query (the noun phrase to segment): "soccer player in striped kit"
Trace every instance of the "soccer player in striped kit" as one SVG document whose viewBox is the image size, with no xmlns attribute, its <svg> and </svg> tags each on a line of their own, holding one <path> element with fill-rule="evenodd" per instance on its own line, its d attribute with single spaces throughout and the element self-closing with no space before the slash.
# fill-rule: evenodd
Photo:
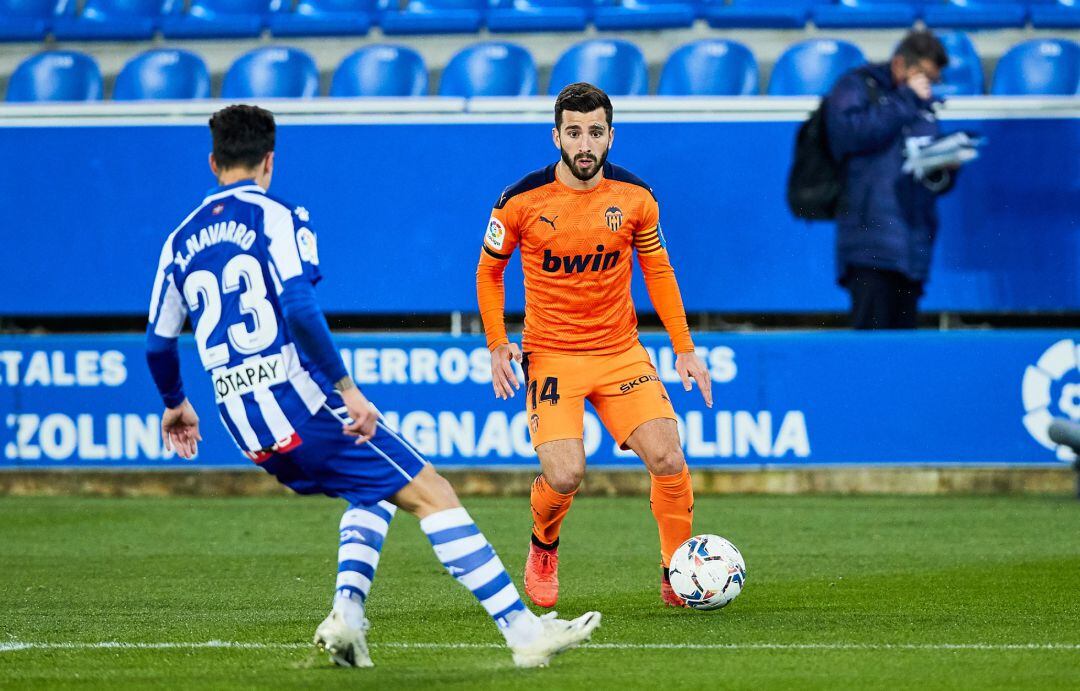
<svg viewBox="0 0 1080 691">
<path fill-rule="evenodd" d="M 536 616 L 525 607 L 497 555 L 458 500 L 454 490 L 417 451 L 388 426 L 350 378 L 335 347 L 312 288 L 321 279 L 316 238 L 306 210 L 267 194 L 274 163 L 275 124 L 271 112 L 240 104 L 220 110 L 209 120 L 214 145 L 209 164 L 219 183 L 165 240 L 155 277 L 146 338 L 148 365 L 166 408 L 162 420 L 163 442 L 184 458 L 194 457 L 200 437 L 198 416 L 183 392 L 176 341 L 189 315 L 202 364 L 211 378 L 221 420 L 244 454 L 297 493 L 341 497 L 350 503 L 340 522 L 339 571 L 331 612 L 316 630 L 314 642 L 341 666 L 371 667 L 365 636 L 368 626 L 364 608 L 390 521 L 398 507 L 415 515 L 446 570 L 470 590 L 502 631 L 518 667 L 545 666 L 552 656 L 587 639 L 600 622 L 600 613 L 591 612 L 571 621 Z"/>
</svg>

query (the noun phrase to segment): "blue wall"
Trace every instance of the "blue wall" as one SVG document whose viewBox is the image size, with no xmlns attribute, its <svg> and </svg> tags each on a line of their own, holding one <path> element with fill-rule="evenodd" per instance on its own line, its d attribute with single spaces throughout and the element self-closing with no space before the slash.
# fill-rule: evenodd
<svg viewBox="0 0 1080 691">
<path fill-rule="evenodd" d="M 696 342 L 713 376 L 715 408 L 706 409 L 698 391 L 684 392 L 679 384 L 666 336 L 645 336 L 683 426 L 685 451 L 692 466 L 766 467 L 835 464 L 1059 464 L 1068 458 L 1043 437 L 1051 415 L 1080 420 L 1079 333 L 1047 331 L 942 333 L 697 335 Z M 0 467 L 130 466 L 189 467 L 194 464 L 163 454 L 158 428 L 161 405 L 145 367 L 140 336 L 0 336 Z M 488 354 L 482 338 L 402 335 L 339 336 L 337 342 L 357 381 L 392 423 L 437 464 L 481 467 L 536 464 L 529 442 L 522 394 L 507 402 L 493 398 Z M 208 378 L 199 365 L 193 338 L 180 341 L 186 389 L 200 415 L 205 442 L 195 465 L 250 467 L 218 422 Z M 641 466 L 635 458 L 619 455 L 589 408 L 585 442 L 591 465 Z"/>
<path fill-rule="evenodd" d="M 293 125 L 280 128 L 274 192 L 308 208 L 319 236 L 326 276 L 321 299 L 330 312 L 434 312 L 475 309 L 474 268 L 490 206 L 505 185 L 555 159 L 546 124 Z M 152 275 L 162 240 L 214 183 L 206 167 L 209 134 L 204 126 L 0 128 L 0 146 L 6 164 L 0 167 L 0 276 L 0 315 L 131 314 L 145 312 Z M 698 311 L 813 311 L 846 309 L 846 297 L 833 283 L 832 228 L 792 221 L 782 199 L 796 122 L 619 123 L 612 160 L 630 168 L 653 184 L 688 309 Z M 984 157 L 965 171 L 957 190 L 942 203 L 943 230 L 925 308 L 955 310 L 1080 310 L 1080 120 L 1013 120 L 948 123 L 985 134 L 989 141 Z M 511 288 L 509 309 L 521 310 L 521 292 Z M 520 280 L 520 269 L 513 268 L 510 286 Z M 649 305 L 639 285 L 639 306 Z"/>
</svg>

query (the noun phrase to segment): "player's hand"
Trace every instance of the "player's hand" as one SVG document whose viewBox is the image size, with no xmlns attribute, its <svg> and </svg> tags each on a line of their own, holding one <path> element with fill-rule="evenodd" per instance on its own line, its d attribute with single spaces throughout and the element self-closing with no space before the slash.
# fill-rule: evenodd
<svg viewBox="0 0 1080 691">
<path fill-rule="evenodd" d="M 341 392 L 342 398 L 351 421 L 343 426 L 343 433 L 348 436 L 355 437 L 355 444 L 359 445 L 367 442 L 374 436 L 379 418 L 379 413 L 376 407 L 355 387 Z"/>
<path fill-rule="evenodd" d="M 929 101 L 932 96 L 932 85 L 930 80 L 926 74 L 919 72 L 909 77 L 907 81 L 907 85 L 922 101 Z"/>
<path fill-rule="evenodd" d="M 161 425 L 163 444 L 167 450 L 175 450 L 180 457 L 186 459 L 192 459 L 197 453 L 197 445 L 202 439 L 199 429 L 199 419 L 192 405 L 186 398 L 180 405 L 174 408 L 166 408 L 162 416 Z"/>
<path fill-rule="evenodd" d="M 677 354 L 676 358 L 675 367 L 682 381 L 685 391 L 690 391 L 692 387 L 692 381 L 698 384 L 707 407 L 711 408 L 713 404 L 711 388 L 711 374 L 701 359 L 693 352 Z"/>
<path fill-rule="evenodd" d="M 499 346 L 491 351 L 492 383 L 496 397 L 505 400 L 513 397 L 520 386 L 516 373 L 511 363 L 512 360 L 521 363 L 522 359 L 522 354 L 519 347 L 514 342 Z"/>
</svg>

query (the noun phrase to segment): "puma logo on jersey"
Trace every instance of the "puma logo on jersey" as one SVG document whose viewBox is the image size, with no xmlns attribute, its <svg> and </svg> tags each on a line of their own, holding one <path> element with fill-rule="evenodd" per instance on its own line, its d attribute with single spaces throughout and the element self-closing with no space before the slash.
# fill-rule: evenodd
<svg viewBox="0 0 1080 691">
<path fill-rule="evenodd" d="M 540 216 L 539 219 L 541 222 L 549 224 L 554 232 L 556 229 L 555 220 L 557 220 L 557 216 L 554 216 L 551 220 L 544 216 Z"/>
<path fill-rule="evenodd" d="M 604 253 L 604 245 L 596 245 L 596 254 L 562 255 L 564 256 L 553 255 L 549 249 L 545 249 L 542 264 L 543 271 L 550 273 L 557 273 L 562 272 L 566 274 L 581 273 L 588 271 L 603 271 L 613 267 L 617 264 L 620 254 L 618 250 Z"/>
</svg>

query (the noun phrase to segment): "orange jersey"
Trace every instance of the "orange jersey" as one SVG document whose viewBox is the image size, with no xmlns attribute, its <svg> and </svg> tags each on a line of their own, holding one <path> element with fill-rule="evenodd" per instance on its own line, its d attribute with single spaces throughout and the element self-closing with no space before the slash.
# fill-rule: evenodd
<svg viewBox="0 0 1080 691">
<path fill-rule="evenodd" d="M 492 212 L 485 235 L 477 275 L 478 298 L 490 348 L 507 343 L 503 312 L 504 301 L 502 275 L 505 265 L 515 248 L 520 250 L 524 276 L 526 309 L 522 348 L 528 352 L 549 352 L 606 354 L 626 351 L 638 340 L 637 319 L 631 295 L 632 257 L 636 249 L 651 297 L 678 352 L 693 351 L 682 303 L 659 225 L 659 207 L 648 185 L 625 169 L 606 162 L 603 180 L 591 190 L 575 190 L 557 180 L 554 164 L 531 174 L 505 190 Z"/>
</svg>

